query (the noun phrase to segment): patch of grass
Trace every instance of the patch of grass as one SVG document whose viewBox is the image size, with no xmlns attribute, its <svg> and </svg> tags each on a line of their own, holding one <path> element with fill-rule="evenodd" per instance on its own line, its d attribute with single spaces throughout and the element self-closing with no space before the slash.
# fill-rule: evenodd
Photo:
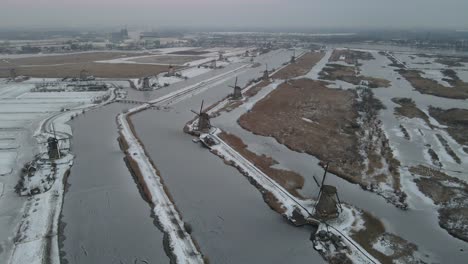
<svg viewBox="0 0 468 264">
<path fill-rule="evenodd" d="M 392 102 L 393 102 L 399 105 L 398 107 L 395 107 L 394 111 L 395 115 L 403 117 L 412 118 L 419 118 L 425 121 L 428 126 L 431 126 L 429 119 L 429 117 L 421 110 L 417 107 L 414 101 L 410 98 L 392 98 Z"/>
<path fill-rule="evenodd" d="M 434 80 L 422 77 L 422 72 L 415 70 L 407 70 L 401 69 L 396 71 L 413 85 L 412 86 L 419 92 L 423 94 L 428 94 L 436 96 L 449 98 L 456 99 L 468 99 L 468 84 L 458 79 L 453 80 L 451 84 L 455 87 L 447 87 L 440 84 Z"/>
</svg>

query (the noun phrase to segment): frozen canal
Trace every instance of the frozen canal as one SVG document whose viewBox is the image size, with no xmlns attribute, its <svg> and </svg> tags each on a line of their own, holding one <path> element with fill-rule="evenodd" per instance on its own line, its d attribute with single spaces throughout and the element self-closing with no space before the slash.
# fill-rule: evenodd
<svg viewBox="0 0 468 264">
<path fill-rule="evenodd" d="M 423 199 L 411 193 L 417 188 L 408 175 L 403 179 L 410 196 L 409 200 L 413 208 L 407 211 L 402 211 L 375 194 L 364 191 L 357 185 L 348 182 L 330 173 L 326 181 L 338 187 L 340 199 L 355 206 L 371 213 L 383 221 L 387 230 L 418 245 L 423 253 L 431 255 L 437 262 L 444 263 L 444 259 L 450 259 L 455 263 L 465 263 L 468 257 L 467 252 L 468 248 L 467 243 L 453 237 L 440 227 L 438 221 L 438 214 L 433 205 L 424 203 Z M 421 140 L 415 137 L 410 142 L 397 135 L 399 131 L 398 127 L 401 121 L 394 116 L 394 104 L 390 99 L 394 97 L 410 97 L 423 109 L 427 109 L 429 105 L 445 108 L 457 107 L 467 109 L 468 105 L 467 100 L 455 100 L 421 94 L 413 89 L 408 82 L 399 78 L 390 68 L 382 68 L 381 65 L 386 65 L 390 62 L 381 55 L 374 53 L 376 60 L 366 61 L 363 67 L 364 75 L 384 78 L 392 81 L 392 88 L 374 89 L 376 96 L 388 107 L 382 111 L 381 116 L 391 141 L 396 147 L 403 166 L 428 163 L 423 154 L 425 150 L 424 145 Z M 248 145 L 250 150 L 260 155 L 264 154 L 271 157 L 280 163 L 279 167 L 294 171 L 305 177 L 305 184 L 301 192 L 305 197 L 317 197 L 318 189 L 311 176 L 322 176 L 323 168 L 318 165 L 319 160 L 311 155 L 295 152 L 280 144 L 274 138 L 259 136 L 241 128 L 236 121 L 245 110 L 241 107 L 212 120 L 213 125 L 238 136 Z M 458 165 L 449 162 L 447 167 L 463 173 L 451 173 L 455 176 L 466 179 L 467 164 Z M 262 98 L 267 91 L 263 90 L 256 96 Z M 408 125 L 419 123 L 410 120 Z"/>
<path fill-rule="evenodd" d="M 226 85 L 234 83 L 234 75 L 231 79 L 204 92 L 171 106 L 171 109 L 163 111 L 145 111 L 132 117 L 137 132 L 151 157 L 158 168 L 185 221 L 192 225 L 194 238 L 200 244 L 202 252 L 214 263 L 324 263 L 321 257 L 314 249 L 309 239 L 310 229 L 294 227 L 266 205 L 259 191 L 237 170 L 224 164 L 222 160 L 198 145 L 191 142 L 192 137 L 183 133 L 182 129 L 185 123 L 193 117 L 190 109 L 198 109 L 203 98 L 207 106 L 221 99 L 232 91 Z M 281 52 L 272 57 L 267 58 L 269 66 L 276 67 L 290 58 L 290 52 Z M 258 77 L 262 68 L 255 68 L 238 75 L 241 86 L 249 79 Z"/>
<path fill-rule="evenodd" d="M 117 142 L 118 137 L 115 116 L 127 106 L 117 104 L 113 104 L 103 108 L 89 112 L 72 122 L 74 139 L 72 152 L 77 155 L 68 180 L 68 190 L 65 196 L 62 214 L 63 229 L 60 240 L 63 244 L 61 251 L 62 259 L 69 261 L 63 263 L 145 263 L 169 263 L 169 259 L 164 252 L 162 243 L 163 235 L 157 228 L 151 216 L 151 208 L 143 199 L 136 184 L 126 166 L 123 160 L 124 156 Z"/>
<path fill-rule="evenodd" d="M 322 259 L 309 242 L 310 230 L 292 226 L 265 204 L 260 193 L 244 176 L 198 145 L 192 143 L 190 136 L 183 133 L 182 128 L 193 116 L 189 109 L 198 109 L 203 98 L 206 106 L 222 98 L 232 91 L 226 85 L 234 82 L 234 74 L 221 83 L 215 83 L 210 89 L 178 103 L 168 110 L 149 110 L 135 116 L 134 120 L 137 131 L 166 183 L 185 221 L 192 225 L 194 237 L 201 246 L 201 251 L 214 263 L 303 263 L 308 262 L 323 263 Z M 71 263 L 140 263 L 169 263 L 162 246 L 163 236 L 154 223 L 149 206 L 143 199 L 123 160 L 123 154 L 118 145 L 115 115 L 132 105 L 114 104 L 86 114 L 73 122 L 74 131 L 73 152 L 77 155 L 68 182 L 68 191 L 65 196 L 62 221 L 64 225 L 62 239 L 62 257 Z M 239 67 L 241 64 L 233 64 L 221 70 L 213 71 L 155 92 L 130 92 L 128 97 L 139 100 L 149 100 Z M 270 67 L 277 67 L 292 56 L 288 51 L 276 52 L 260 57 L 261 62 L 267 61 Z M 263 66 L 239 71 L 239 81 L 242 86 L 250 79 L 260 77 Z"/>
</svg>

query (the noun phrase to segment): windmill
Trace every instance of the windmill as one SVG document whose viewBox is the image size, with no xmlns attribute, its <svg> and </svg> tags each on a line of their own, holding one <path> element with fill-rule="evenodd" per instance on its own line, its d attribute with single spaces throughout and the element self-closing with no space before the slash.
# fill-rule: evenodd
<svg viewBox="0 0 468 264">
<path fill-rule="evenodd" d="M 263 80 L 268 81 L 269 79 L 269 78 L 268 63 L 267 65 L 266 63 L 266 68 L 264 72 L 263 73 Z"/>
<path fill-rule="evenodd" d="M 224 59 L 223 53 L 224 52 L 220 51 L 219 52 L 218 60 L 221 61 L 225 60 Z"/>
<path fill-rule="evenodd" d="M 216 60 L 212 60 L 210 64 L 209 68 L 214 69 L 218 68 L 217 67 L 217 65 Z"/>
<path fill-rule="evenodd" d="M 16 69 L 12 68 L 11 70 L 10 68 L 10 76 L 11 80 L 15 80 L 17 76 L 17 74 Z"/>
<path fill-rule="evenodd" d="M 238 77 L 236 77 L 235 84 L 234 86 L 228 86 L 234 89 L 234 91 L 232 95 L 231 96 L 232 99 L 235 100 L 241 100 L 242 98 L 242 91 L 241 87 L 237 85 L 238 79 Z"/>
<path fill-rule="evenodd" d="M 89 72 L 84 69 L 82 70 L 81 70 L 79 78 L 82 81 L 86 81 L 90 79 L 90 75 Z"/>
<path fill-rule="evenodd" d="M 291 58 L 290 63 L 295 63 L 296 61 L 296 53 L 294 48 L 293 55 Z"/>
<path fill-rule="evenodd" d="M 150 90 L 151 86 L 150 88 L 150 78 L 148 77 L 144 77 L 143 80 L 143 85 L 142 89 L 145 90 Z"/>
<path fill-rule="evenodd" d="M 168 73 L 167 76 L 170 77 L 175 75 L 175 69 L 173 65 L 169 65 Z"/>
<path fill-rule="evenodd" d="M 50 160 L 60 159 L 61 158 L 60 145 L 60 141 L 65 141 L 69 139 L 67 138 L 63 138 L 59 139 L 57 138 L 55 128 L 53 124 L 52 125 L 53 133 L 53 137 L 49 137 L 46 142 L 41 143 L 43 144 L 47 144 L 47 152 Z"/>
<path fill-rule="evenodd" d="M 203 100 L 201 104 L 200 110 L 197 114 L 197 112 L 193 110 L 190 110 L 198 116 L 198 124 L 197 131 L 202 132 L 207 132 L 210 130 L 211 126 L 210 121 L 210 117 L 208 113 L 206 113 L 206 110 L 203 110 L 204 102 Z"/>
<path fill-rule="evenodd" d="M 326 219 L 336 218 L 339 213 L 339 209 L 342 210 L 341 202 L 338 196 L 337 189 L 335 186 L 329 185 L 325 185 L 325 181 L 329 166 L 328 162 L 325 167 L 325 171 L 320 185 L 315 177 L 313 177 L 317 185 L 320 189 L 315 207 L 315 213 L 319 218 Z"/>
</svg>

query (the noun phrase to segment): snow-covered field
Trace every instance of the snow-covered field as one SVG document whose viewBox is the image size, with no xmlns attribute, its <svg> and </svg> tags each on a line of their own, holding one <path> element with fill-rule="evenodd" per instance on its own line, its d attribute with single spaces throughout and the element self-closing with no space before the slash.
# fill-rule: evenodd
<svg viewBox="0 0 468 264">
<path fill-rule="evenodd" d="M 78 107 L 92 103 L 93 99 L 104 95 L 109 92 L 53 92 L 47 93 L 29 92 L 34 86 L 30 84 L 16 83 L 5 83 L 0 85 L 0 131 L 18 131 L 18 133 L 23 133 L 31 129 L 34 124 L 51 114 L 59 112 L 63 109 L 69 109 Z M 16 166 L 16 149 L 12 152 L 0 152 L 3 158 L 0 159 L 1 165 L 1 174 L 12 171 L 13 167 Z M 0 144 L 8 138 L 9 144 L 18 145 L 22 144 L 18 140 L 18 135 L 15 135 L 15 139 L 12 143 L 11 136 L 7 135 L 6 138 L 0 134 Z"/>
<path fill-rule="evenodd" d="M 0 221 L 0 229 L 8 230 L 8 237 L 1 237 L 0 244 L 3 248 L 3 253 L 0 262 L 5 263 L 59 263 L 57 236 L 58 219 L 61 208 L 63 193 L 63 177 L 72 164 L 74 156 L 64 153 L 63 157 L 55 161 L 56 165 L 55 171 L 51 173 L 51 166 L 46 164 L 26 181 L 26 185 L 32 188 L 36 188 L 45 192 L 24 199 L 16 194 L 14 188 L 19 180 L 20 169 L 22 165 L 33 160 L 35 155 L 46 155 L 46 147 L 43 143 L 52 133 L 52 122 L 58 137 L 71 137 L 71 129 L 66 123 L 74 116 L 86 109 L 95 106 L 94 99 L 106 97 L 113 101 L 113 88 L 107 91 L 97 92 L 30 92 L 34 85 L 30 83 L 14 83 L 2 81 L 0 85 L 0 184 L 2 191 L 0 198 L 0 215 L 4 215 L 2 209 L 8 209 L 7 205 L 13 202 L 19 206 L 11 217 L 12 221 Z M 40 186 L 44 178 L 53 174 L 55 179 L 49 185 Z M 68 147 L 68 141 L 63 147 Z"/>
<path fill-rule="evenodd" d="M 222 52 L 225 58 L 233 58 L 231 62 L 238 62 L 239 59 L 236 58 L 243 55 L 250 48 L 243 48 L 209 49 L 205 50 L 201 49 L 196 51 L 204 51 L 208 52 L 201 55 L 190 55 L 170 54 L 174 52 L 178 52 L 194 50 L 196 48 L 170 48 L 168 49 L 161 49 L 153 50 L 154 54 L 148 55 L 143 55 L 131 57 L 121 58 L 109 60 L 97 61 L 95 62 L 102 63 L 118 63 L 137 64 L 160 65 L 175 65 L 178 63 L 157 62 L 158 55 L 159 56 L 166 58 L 169 56 L 177 57 L 180 56 L 191 56 L 195 58 L 193 60 L 182 64 L 179 66 L 192 67 L 197 66 L 203 64 L 208 63 L 214 60 L 218 60 L 219 56 L 219 52 Z M 155 60 L 155 62 L 139 62 L 138 59 L 147 59 L 151 58 Z M 200 59 L 196 59 L 196 57 L 200 57 Z"/>
</svg>

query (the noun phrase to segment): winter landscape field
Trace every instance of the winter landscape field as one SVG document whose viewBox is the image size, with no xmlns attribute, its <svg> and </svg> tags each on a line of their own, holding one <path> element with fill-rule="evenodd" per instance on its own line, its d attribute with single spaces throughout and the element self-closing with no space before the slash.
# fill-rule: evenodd
<svg viewBox="0 0 468 264">
<path fill-rule="evenodd" d="M 468 34 L 467 5 L 450 0 L 442 7 L 437 1 L 429 0 L 422 4 L 364 1 L 349 3 L 345 1 L 225 1 L 84 1 L 77 3 L 53 0 L 40 3 L 26 0 L 2 4 L 0 11 L 0 264 L 83 264 L 236 263 L 427 264 L 468 264 Z"/>
</svg>

